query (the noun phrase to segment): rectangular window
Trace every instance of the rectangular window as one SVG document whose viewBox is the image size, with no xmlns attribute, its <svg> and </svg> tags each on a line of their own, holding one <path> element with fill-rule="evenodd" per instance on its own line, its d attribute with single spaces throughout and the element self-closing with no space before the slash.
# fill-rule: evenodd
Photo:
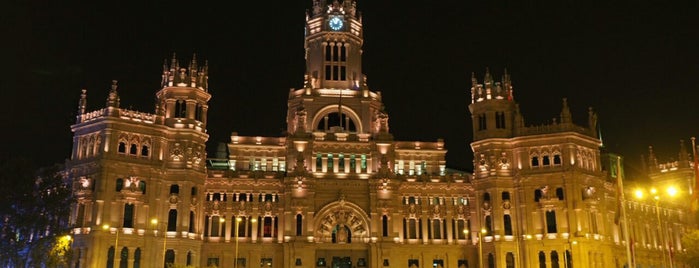
<svg viewBox="0 0 699 268">
<path fill-rule="evenodd" d="M 267 160 L 266 158 L 262 158 L 261 161 L 261 170 L 263 171 L 267 171 Z"/>
<path fill-rule="evenodd" d="M 417 239 L 417 223 L 416 219 L 408 219 L 408 239 Z"/>
<path fill-rule="evenodd" d="M 339 71 L 338 66 L 332 66 L 332 80 L 339 80 L 339 75 L 338 77 Z"/>
<path fill-rule="evenodd" d="M 345 163 L 344 154 L 339 154 L 338 159 L 338 164 L 339 172 L 345 172 Z"/>
<path fill-rule="evenodd" d="M 330 65 L 326 65 L 325 68 L 325 80 L 330 80 L 331 76 L 331 67 Z"/>
<path fill-rule="evenodd" d="M 351 154 L 350 157 L 350 172 L 356 172 L 356 158 L 354 154 Z"/>
<path fill-rule="evenodd" d="M 333 162 L 334 164 L 333 154 L 327 154 L 327 172 L 333 172 Z"/>
<path fill-rule="evenodd" d="M 340 80 L 344 81 L 348 80 L 346 78 L 346 66 L 341 66 L 340 69 Z"/>
<path fill-rule="evenodd" d="M 125 204 L 124 208 L 124 212 L 123 227 L 126 228 L 133 228 L 134 206 L 134 204 Z"/>
<path fill-rule="evenodd" d="M 478 125 L 478 130 L 486 130 L 487 128 L 486 120 L 486 116 L 485 114 L 481 114 L 479 115 L 478 116 L 478 121 L 477 119 Z"/>
<path fill-rule="evenodd" d="M 315 169 L 317 173 L 318 172 L 322 171 L 322 156 L 319 152 L 317 155 L 316 153 L 316 165 Z"/>
<path fill-rule="evenodd" d="M 555 212 L 556 211 L 546 211 L 546 219 L 547 233 L 557 233 L 556 217 Z"/>
<path fill-rule="evenodd" d="M 278 158 L 274 157 L 276 158 L 273 158 L 272 163 L 272 171 L 279 171 L 279 162 Z"/>
<path fill-rule="evenodd" d="M 415 165 L 414 161 L 410 161 L 409 164 L 409 175 L 411 175 L 411 176 L 415 174 Z"/>
<path fill-rule="evenodd" d="M 219 258 L 208 258 L 207 261 L 207 266 L 212 267 L 218 267 L 219 265 Z"/>
<path fill-rule="evenodd" d="M 397 163 L 397 167 L 396 169 L 398 174 L 403 175 L 404 173 L 404 164 L 403 160 L 398 160 Z"/>
<path fill-rule="evenodd" d="M 367 158 L 365 154 L 362 154 L 361 157 L 361 170 L 364 174 L 367 170 Z"/>
</svg>

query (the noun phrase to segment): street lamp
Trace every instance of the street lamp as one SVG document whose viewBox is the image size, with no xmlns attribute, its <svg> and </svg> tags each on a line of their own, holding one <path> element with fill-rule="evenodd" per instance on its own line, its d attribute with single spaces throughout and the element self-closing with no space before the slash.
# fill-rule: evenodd
<svg viewBox="0 0 699 268">
<path fill-rule="evenodd" d="M 238 227 L 239 229 L 239 224 L 242 220 L 242 218 L 236 216 L 235 221 L 235 253 L 234 264 L 234 268 L 237 268 L 238 258 L 238 246 L 239 234 Z"/>
<path fill-rule="evenodd" d="M 163 233 L 163 261 L 165 267 L 166 265 L 166 240 L 167 242 L 166 230 L 164 230 Z M 150 224 L 153 225 L 155 235 L 157 236 L 157 232 L 158 224 L 159 222 L 157 218 L 153 218 L 150 222 L 152 223 Z"/>
<path fill-rule="evenodd" d="M 120 253 L 118 254 L 118 244 L 119 234 L 119 230 L 117 227 L 116 229 L 115 244 L 114 249 L 113 262 L 113 266 L 116 267 L 116 263 L 117 255 L 120 257 L 121 254 Z M 102 229 L 106 231 L 110 231 L 110 229 L 111 229 L 109 224 L 104 224 L 103 226 L 102 224 Z"/>
<path fill-rule="evenodd" d="M 649 190 L 649 192 L 655 204 L 656 215 L 657 219 L 658 225 L 660 229 L 659 235 L 660 235 L 661 248 L 663 260 L 663 266 L 667 266 L 667 262 L 665 256 L 665 247 L 669 247 L 665 239 L 665 228 L 663 228 L 660 216 L 660 209 L 659 205 L 660 199 L 660 192 L 654 187 Z M 666 193 L 669 197 L 673 197 L 677 195 L 678 191 L 674 186 L 670 186 L 666 188 Z M 636 189 L 634 194 L 637 199 L 644 199 L 644 191 L 641 189 Z M 673 263 L 671 253 L 668 248 L 668 259 L 670 263 L 670 268 L 673 268 Z"/>
<path fill-rule="evenodd" d="M 479 257 L 478 255 L 479 263 L 479 267 L 481 268 L 485 267 L 483 265 L 483 261 L 482 254 L 483 256 L 482 249 L 482 236 L 487 233 L 487 230 L 484 228 L 482 228 L 478 234 L 477 232 L 478 240 L 478 247 Z M 468 229 L 464 229 L 463 232 L 466 236 L 469 234 L 469 230 Z"/>
</svg>

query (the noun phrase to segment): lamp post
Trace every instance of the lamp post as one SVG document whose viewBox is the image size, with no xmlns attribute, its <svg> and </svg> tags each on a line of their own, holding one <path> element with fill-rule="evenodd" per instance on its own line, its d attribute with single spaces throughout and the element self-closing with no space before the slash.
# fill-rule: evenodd
<svg viewBox="0 0 699 268">
<path fill-rule="evenodd" d="M 481 268 L 485 267 L 483 266 L 482 249 L 482 235 L 485 234 L 486 234 L 487 230 L 484 228 L 482 228 L 478 234 L 477 232 L 478 240 L 478 248 L 479 256 L 478 254 L 479 263 L 479 267 Z M 464 229 L 463 231 L 465 235 L 468 235 L 469 234 L 469 230 L 468 229 Z"/>
<path fill-rule="evenodd" d="M 116 267 L 116 262 L 117 256 L 118 254 L 120 258 L 121 253 L 117 254 L 118 250 L 119 230 L 120 229 L 116 228 L 115 227 L 116 231 L 114 251 L 113 267 Z M 102 225 L 103 230 L 108 231 L 111 229 L 109 224 L 106 224 Z"/>
<path fill-rule="evenodd" d="M 656 219 L 660 228 L 659 232 L 661 247 L 663 263 L 663 267 L 667 266 L 667 262 L 665 256 L 665 247 L 669 247 L 666 241 L 665 236 L 665 229 L 662 224 L 660 216 L 660 209 L 659 205 L 660 199 L 660 193 L 656 188 L 652 188 L 648 191 L 651 195 L 654 202 L 656 214 Z M 677 190 L 674 186 L 669 186 L 666 190 L 667 195 L 671 197 L 675 196 L 677 194 Z M 644 199 L 644 191 L 638 188 L 635 192 L 635 197 L 638 199 Z M 672 268 L 673 264 L 671 253 L 668 248 L 668 253 L 669 267 Z"/>
<path fill-rule="evenodd" d="M 163 236 L 163 258 L 164 268 L 166 265 L 166 242 L 167 238 L 166 231 L 165 229 L 162 234 Z M 159 222 L 157 218 L 153 218 L 152 220 L 151 218 L 151 225 L 153 225 L 154 231 L 157 237 L 157 230 L 159 226 L 158 225 Z"/>
<path fill-rule="evenodd" d="M 235 221 L 235 253 L 234 264 L 234 268 L 237 268 L 238 258 L 238 246 L 239 234 L 238 227 L 239 229 L 239 224 L 242 220 L 242 218 L 236 216 Z"/>
</svg>

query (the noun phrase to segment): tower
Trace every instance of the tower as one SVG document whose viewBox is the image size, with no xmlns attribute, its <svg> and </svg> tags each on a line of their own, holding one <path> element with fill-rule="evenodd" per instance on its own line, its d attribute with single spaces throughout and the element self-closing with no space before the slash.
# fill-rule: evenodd
<svg viewBox="0 0 699 268">
<path fill-rule="evenodd" d="M 74 261 L 86 267 L 109 267 L 142 264 L 146 267 L 162 266 L 162 262 L 179 263 L 192 256 L 192 248 L 201 247 L 201 241 L 189 238 L 199 236 L 203 231 L 197 217 L 202 211 L 200 192 L 207 177 L 205 161 L 205 144 L 209 137 L 206 131 L 206 117 L 210 96 L 207 83 L 208 75 L 207 66 L 198 67 L 195 55 L 188 67 L 181 67 L 174 55 L 171 64 L 164 64 L 161 88 L 156 94 L 155 113 L 147 113 L 121 108 L 117 80 L 113 81 L 107 97 L 106 107 L 93 111 L 86 111 L 87 93 L 83 88 L 78 107 L 78 115 L 71 129 L 74 134 L 72 155 L 65 166 L 74 183 L 74 193 L 78 204 L 72 209 L 71 222 L 75 241 L 73 246 L 77 257 Z M 148 262 L 144 256 L 151 256 Z"/>
</svg>

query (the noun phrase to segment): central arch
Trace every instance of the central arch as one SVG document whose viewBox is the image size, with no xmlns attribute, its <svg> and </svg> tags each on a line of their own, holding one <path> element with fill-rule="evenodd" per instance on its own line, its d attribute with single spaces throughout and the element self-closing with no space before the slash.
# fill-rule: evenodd
<svg viewBox="0 0 699 268">
<path fill-rule="evenodd" d="M 331 243 L 346 243 L 367 242 L 369 238 L 369 219 L 366 213 L 360 207 L 353 203 L 344 200 L 340 200 L 331 203 L 322 208 L 317 214 L 316 220 L 314 224 L 315 236 L 319 241 Z"/>
<path fill-rule="evenodd" d="M 315 129 L 321 121 L 325 116 L 333 113 L 337 113 L 341 110 L 342 113 L 344 115 L 350 118 L 351 121 L 353 121 L 357 133 L 364 133 L 363 129 L 363 125 L 360 118 L 356 112 L 348 106 L 342 106 L 342 110 L 339 104 L 332 104 L 334 105 L 329 105 L 322 108 L 317 111 L 314 116 L 312 120 L 311 126 Z"/>
</svg>

